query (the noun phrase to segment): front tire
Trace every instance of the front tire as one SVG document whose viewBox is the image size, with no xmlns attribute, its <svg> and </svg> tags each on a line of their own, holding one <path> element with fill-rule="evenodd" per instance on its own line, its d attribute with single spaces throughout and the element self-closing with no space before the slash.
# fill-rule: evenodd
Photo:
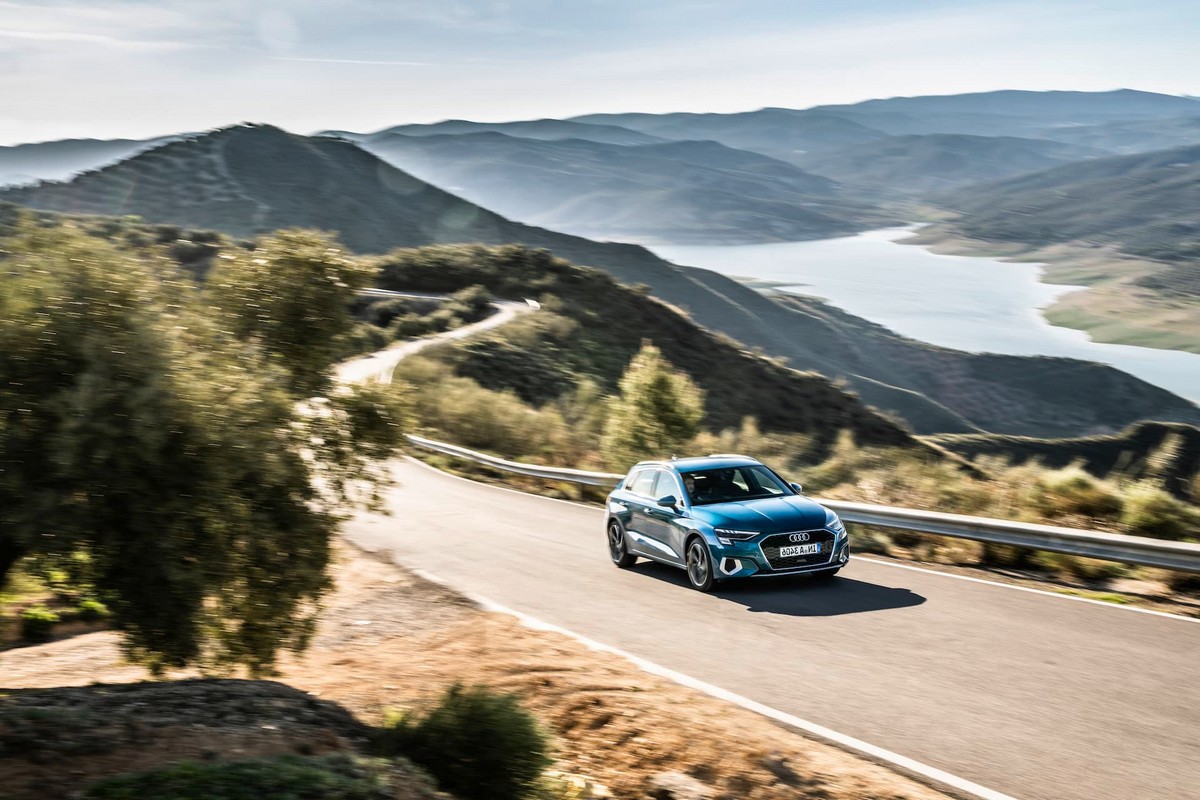
<svg viewBox="0 0 1200 800">
<path fill-rule="evenodd" d="M 690 585 L 695 589 L 701 592 L 709 592 L 715 584 L 715 580 L 711 556 L 707 546 L 701 538 L 695 538 L 688 544 L 686 562 L 686 571 Z"/>
<path fill-rule="evenodd" d="M 610 557 L 613 563 L 619 568 L 625 569 L 630 567 L 637 561 L 637 557 L 629 552 L 624 529 L 616 519 L 610 521 L 608 528 L 608 541 Z"/>
</svg>

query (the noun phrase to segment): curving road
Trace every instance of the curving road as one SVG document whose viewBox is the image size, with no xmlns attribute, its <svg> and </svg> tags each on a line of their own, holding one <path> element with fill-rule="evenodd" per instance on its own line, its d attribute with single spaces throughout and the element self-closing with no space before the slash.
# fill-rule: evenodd
<svg viewBox="0 0 1200 800">
<path fill-rule="evenodd" d="M 386 349 L 339 363 L 335 369 L 335 380 L 340 383 L 359 383 L 373 378 L 383 383 L 390 383 L 395 366 L 404 358 L 442 341 L 464 338 L 507 323 L 520 314 L 534 310 L 536 305 L 506 301 L 497 301 L 492 303 L 497 312 L 482 320 L 450 331 L 418 339 L 399 342 Z M 373 289 L 363 293 L 378 296 L 406 297 L 426 299 L 445 299 L 443 295 L 393 292 Z"/>
<path fill-rule="evenodd" d="M 854 561 L 833 584 L 750 582 L 703 596 L 686 587 L 682 572 L 643 562 L 630 571 L 618 571 L 606 559 L 601 510 L 513 492 L 446 475 L 412 460 L 394 463 L 397 485 L 387 498 L 393 516 L 361 515 L 346 523 L 345 535 L 365 548 L 390 550 L 405 565 L 430 571 L 450 584 L 726 689 L 1023 800 L 1196 800 L 1200 791 L 1200 624 L 1180 618 L 1159 616 L 862 560 Z"/>
</svg>

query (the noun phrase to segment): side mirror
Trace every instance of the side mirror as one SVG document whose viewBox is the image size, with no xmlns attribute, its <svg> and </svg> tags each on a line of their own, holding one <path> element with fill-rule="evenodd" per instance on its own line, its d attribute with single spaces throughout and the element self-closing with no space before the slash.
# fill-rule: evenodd
<svg viewBox="0 0 1200 800">
<path fill-rule="evenodd" d="M 797 483 L 791 483 L 790 486 L 795 492 L 799 494 L 803 493 L 803 489 L 801 484 Z"/>
<path fill-rule="evenodd" d="M 656 503 L 658 506 L 667 508 L 676 509 L 678 505 L 678 501 L 676 497 L 672 495 L 668 495 L 658 499 Z"/>
</svg>

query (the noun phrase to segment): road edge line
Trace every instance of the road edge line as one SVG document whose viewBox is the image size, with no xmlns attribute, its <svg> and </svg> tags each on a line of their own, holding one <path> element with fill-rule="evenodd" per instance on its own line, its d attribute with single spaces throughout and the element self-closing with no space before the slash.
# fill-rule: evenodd
<svg viewBox="0 0 1200 800">
<path fill-rule="evenodd" d="M 616 647 L 589 638 L 568 629 L 505 606 L 481 595 L 464 591 L 427 571 L 405 566 L 416 576 L 465 597 L 484 610 L 513 617 L 529 629 L 556 633 L 568 637 L 591 650 L 621 657 L 643 671 L 765 717 L 830 744 L 896 770 L 907 777 L 958 797 L 967 797 L 976 800 L 1018 800 L 1012 796 L 1001 793 L 913 759 L 844 734 L 663 666 Z"/>
<path fill-rule="evenodd" d="M 1001 588 L 1021 591 L 1046 596 L 1051 598 L 1081 602 L 1104 607 L 1113 610 L 1130 611 L 1160 617 L 1195 623 L 1200 623 L 1200 618 L 1102 601 L 1054 591 L 954 573 L 917 565 L 903 564 L 853 553 L 852 560 L 913 571 Z M 406 453 L 402 458 L 420 466 L 454 479 L 502 491 L 539 499 L 571 505 L 580 508 L 604 512 L 603 506 L 596 506 L 569 500 L 544 496 L 514 488 L 485 482 L 447 471 Z"/>
<path fill-rule="evenodd" d="M 1108 602 L 1086 597 L 1016 584 L 1010 584 L 978 577 L 953 573 L 916 565 L 904 564 L 882 559 L 873 558 L 855 554 L 854 560 L 952 578 L 986 585 L 997 586 L 1039 595 L 1102 606 L 1112 609 L 1128 611 L 1194 623 L 1200 623 L 1200 617 L 1193 617 L 1134 606 Z"/>
</svg>

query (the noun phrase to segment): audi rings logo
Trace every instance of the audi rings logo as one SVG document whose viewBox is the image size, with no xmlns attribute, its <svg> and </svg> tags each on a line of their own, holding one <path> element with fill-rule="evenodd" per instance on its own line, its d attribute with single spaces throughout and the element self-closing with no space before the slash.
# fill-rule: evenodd
<svg viewBox="0 0 1200 800">
<path fill-rule="evenodd" d="M 800 533 L 794 533 L 789 536 L 789 541 L 793 543 L 805 542 L 810 539 L 810 534 L 806 532 L 802 532 Z"/>
</svg>

